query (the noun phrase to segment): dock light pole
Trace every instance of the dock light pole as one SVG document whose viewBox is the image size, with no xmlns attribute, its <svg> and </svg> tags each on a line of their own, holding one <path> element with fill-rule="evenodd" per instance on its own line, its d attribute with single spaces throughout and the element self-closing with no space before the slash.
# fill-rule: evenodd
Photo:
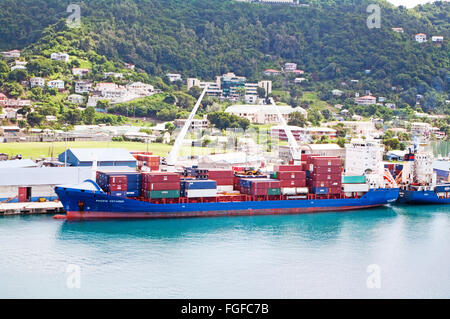
<svg viewBox="0 0 450 319">
<path fill-rule="evenodd" d="M 176 163 L 178 158 L 178 154 L 181 148 L 184 139 L 189 129 L 190 128 L 195 115 L 196 114 L 205 95 L 208 89 L 208 85 L 206 85 L 203 91 L 194 107 L 184 125 L 180 133 L 175 141 L 174 145 L 172 149 L 168 155 L 166 161 L 167 165 L 171 166 L 175 166 Z"/>
</svg>

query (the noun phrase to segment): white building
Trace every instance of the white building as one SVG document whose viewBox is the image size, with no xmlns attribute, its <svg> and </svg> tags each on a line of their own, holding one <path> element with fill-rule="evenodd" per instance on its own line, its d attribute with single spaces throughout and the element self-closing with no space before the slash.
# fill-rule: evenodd
<svg viewBox="0 0 450 319">
<path fill-rule="evenodd" d="M 442 36 L 432 36 L 432 42 L 435 43 L 443 43 L 444 39 L 444 37 Z"/>
<path fill-rule="evenodd" d="M 357 97 L 355 99 L 355 103 L 359 105 L 370 105 L 378 103 L 376 97 L 369 95 L 365 95 L 367 96 Z"/>
<path fill-rule="evenodd" d="M 181 74 L 175 73 L 168 73 L 165 75 L 169 78 L 170 82 L 181 81 L 182 79 Z"/>
<path fill-rule="evenodd" d="M 45 79 L 40 77 L 34 77 L 30 79 L 30 84 L 31 88 L 38 87 L 39 87 L 43 88 L 45 85 Z"/>
<path fill-rule="evenodd" d="M 83 94 L 88 93 L 92 91 L 93 82 L 91 81 L 76 81 L 75 84 L 75 93 L 79 94 Z"/>
<path fill-rule="evenodd" d="M 225 113 L 231 114 L 248 119 L 251 123 L 258 124 L 279 124 L 278 111 L 274 108 L 279 108 L 279 109 L 286 122 L 289 118 L 289 114 L 296 112 L 300 112 L 306 116 L 307 112 L 301 107 L 293 108 L 290 106 L 284 106 L 262 105 L 233 105 L 228 107 L 225 111 Z"/>
<path fill-rule="evenodd" d="M 306 78 L 302 77 L 298 77 L 300 78 L 295 78 L 294 81 L 295 84 L 301 84 L 301 83 L 306 81 Z"/>
<path fill-rule="evenodd" d="M 116 79 L 121 79 L 123 78 L 123 74 L 122 73 L 110 72 L 105 72 L 104 74 L 104 78 L 112 77 Z"/>
<path fill-rule="evenodd" d="M 72 69 L 72 73 L 74 76 L 78 76 L 82 77 L 87 75 L 90 71 L 89 69 L 85 68 L 74 68 Z"/>
<path fill-rule="evenodd" d="M 343 95 L 345 93 L 342 91 L 337 89 L 333 89 L 335 90 L 332 90 L 332 95 L 335 96 L 339 97 Z"/>
<path fill-rule="evenodd" d="M 13 50 L 9 51 L 2 52 L 0 53 L 4 56 L 2 57 L 9 58 L 19 58 L 21 55 L 21 51 L 19 50 Z"/>
<path fill-rule="evenodd" d="M 191 123 L 190 129 L 196 131 L 194 130 L 204 129 L 208 127 L 210 123 L 209 122 L 207 118 L 207 115 L 203 115 L 205 116 L 201 119 L 193 119 Z M 185 124 L 187 120 L 185 119 L 176 119 L 174 122 L 175 126 L 179 128 L 183 127 Z"/>
<path fill-rule="evenodd" d="M 25 70 L 26 72 L 27 68 L 27 67 L 23 65 L 15 65 L 11 67 L 11 71 L 18 70 Z"/>
<path fill-rule="evenodd" d="M 334 129 L 326 127 L 306 127 L 304 128 L 296 126 L 288 126 L 296 140 L 304 142 L 309 142 L 313 141 L 313 137 L 320 138 L 323 136 L 333 139 L 336 138 L 337 131 Z M 284 127 L 280 125 L 271 128 L 271 137 L 277 139 L 287 141 L 288 139 Z"/>
<path fill-rule="evenodd" d="M 54 88 L 55 88 L 59 90 L 63 90 L 65 87 L 65 82 L 62 80 L 51 80 L 53 81 L 49 81 L 47 85 L 49 89 Z"/>
<path fill-rule="evenodd" d="M 427 35 L 423 33 L 419 33 L 415 35 L 415 41 L 421 43 L 427 42 Z"/>
<path fill-rule="evenodd" d="M 72 94 L 68 96 L 68 101 L 74 104 L 83 104 L 84 100 L 84 96 L 82 95 L 76 94 Z"/>
<path fill-rule="evenodd" d="M 59 52 L 55 53 L 51 53 L 51 56 L 50 56 L 52 60 L 60 61 L 69 62 L 69 55 L 66 53 L 62 53 Z"/>
<path fill-rule="evenodd" d="M 400 27 L 394 27 L 391 29 L 395 32 L 400 33 L 404 33 L 404 29 Z"/>
<path fill-rule="evenodd" d="M 382 176 L 384 173 L 383 157 L 384 147 L 379 141 L 368 141 L 360 139 L 356 140 L 352 140 L 351 143 L 345 145 L 346 152 L 345 159 L 345 175 L 364 175 L 370 171 L 375 174 L 379 174 Z"/>
<path fill-rule="evenodd" d="M 285 63 L 283 68 L 284 72 L 294 72 L 297 68 L 297 64 L 295 63 Z"/>
</svg>

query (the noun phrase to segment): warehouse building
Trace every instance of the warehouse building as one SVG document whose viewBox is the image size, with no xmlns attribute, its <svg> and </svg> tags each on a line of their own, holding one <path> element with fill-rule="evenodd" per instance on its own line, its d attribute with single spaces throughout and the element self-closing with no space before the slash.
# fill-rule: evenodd
<svg viewBox="0 0 450 319">
<path fill-rule="evenodd" d="M 137 162 L 135 158 L 127 150 L 118 148 L 111 148 L 97 149 L 93 148 L 91 149 L 69 149 L 58 156 L 58 160 L 63 163 L 67 163 L 67 165 L 80 167 L 92 167 L 95 160 L 98 167 L 127 167 L 136 168 Z"/>
<path fill-rule="evenodd" d="M 95 178 L 95 173 L 89 168 L 63 167 L 38 167 L 36 168 L 0 168 L 0 203 L 27 202 L 32 202 L 45 200 L 50 201 L 56 200 L 57 196 L 53 189 L 57 185 L 79 184 L 88 179 Z"/>
</svg>

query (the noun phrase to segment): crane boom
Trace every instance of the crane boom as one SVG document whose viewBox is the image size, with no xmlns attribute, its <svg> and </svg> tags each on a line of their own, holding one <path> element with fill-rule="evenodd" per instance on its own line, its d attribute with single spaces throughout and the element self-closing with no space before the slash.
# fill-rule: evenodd
<svg viewBox="0 0 450 319">
<path fill-rule="evenodd" d="M 292 157 L 293 157 L 294 163 L 299 163 L 301 160 L 301 152 L 296 139 L 295 138 L 290 129 L 280 110 L 275 103 L 273 98 L 270 98 L 270 100 L 271 104 L 275 107 L 279 120 L 287 136 L 290 149 Z"/>
<path fill-rule="evenodd" d="M 179 152 L 181 148 L 183 141 L 188 131 L 201 103 L 208 89 L 208 85 L 206 85 L 203 91 L 184 125 L 180 133 L 177 137 L 175 141 L 174 145 L 167 157 L 166 160 L 167 165 L 173 166 L 176 164 L 178 157 Z"/>
</svg>

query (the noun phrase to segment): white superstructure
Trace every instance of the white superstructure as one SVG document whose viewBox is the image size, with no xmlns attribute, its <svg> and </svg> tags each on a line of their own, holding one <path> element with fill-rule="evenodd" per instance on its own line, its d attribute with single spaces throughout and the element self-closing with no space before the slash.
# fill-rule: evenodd
<svg viewBox="0 0 450 319">
<path fill-rule="evenodd" d="M 383 176 L 384 172 L 383 161 L 383 155 L 384 147 L 379 141 L 368 141 L 360 139 L 352 140 L 351 143 L 345 145 L 346 152 L 345 169 L 345 175 L 366 175 L 369 171 L 377 175 Z"/>
</svg>

